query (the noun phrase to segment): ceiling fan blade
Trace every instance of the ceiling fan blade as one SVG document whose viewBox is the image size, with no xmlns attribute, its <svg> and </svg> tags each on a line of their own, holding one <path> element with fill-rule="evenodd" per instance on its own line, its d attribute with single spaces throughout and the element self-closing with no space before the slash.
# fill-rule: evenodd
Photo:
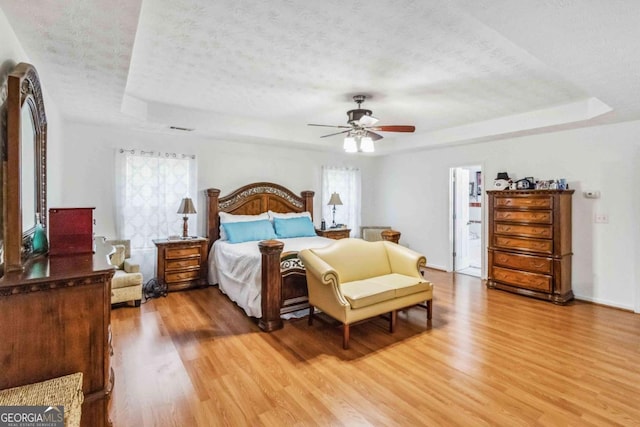
<svg viewBox="0 0 640 427">
<path fill-rule="evenodd" d="M 359 125 L 362 126 L 372 126 L 376 124 L 379 120 L 376 118 L 372 116 L 368 115 L 363 115 L 358 121 Z"/>
<path fill-rule="evenodd" d="M 380 126 L 372 127 L 371 129 L 376 131 L 395 132 L 414 132 L 415 130 L 415 126 L 405 125 L 388 125 L 384 126 Z"/>
<path fill-rule="evenodd" d="M 376 141 L 385 138 L 381 135 L 370 131 L 367 131 L 367 136 L 371 137 L 373 141 Z"/>
<path fill-rule="evenodd" d="M 319 138 L 323 138 L 327 137 L 341 134 L 346 133 L 351 131 L 351 129 L 347 130 L 330 134 L 324 135 Z"/>
<path fill-rule="evenodd" d="M 352 129 L 352 127 L 351 126 L 333 125 L 312 124 L 307 124 L 308 126 L 327 127 L 337 128 Z"/>
</svg>

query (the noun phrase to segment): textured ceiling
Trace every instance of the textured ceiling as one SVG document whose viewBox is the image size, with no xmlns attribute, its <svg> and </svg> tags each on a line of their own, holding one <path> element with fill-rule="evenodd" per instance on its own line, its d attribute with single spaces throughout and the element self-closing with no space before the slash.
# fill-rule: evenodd
<svg viewBox="0 0 640 427">
<path fill-rule="evenodd" d="M 196 128 L 196 133 L 234 140 L 315 145 L 339 149 L 341 137 L 320 139 L 325 129 L 306 127 L 306 123 L 345 124 L 347 110 L 355 107 L 350 96 L 361 92 L 372 97 L 364 103 L 383 124 L 415 124 L 416 134 L 387 134 L 377 147 L 397 150 L 444 143 L 469 141 L 483 137 L 523 131 L 542 131 L 550 126 L 579 126 L 640 118 L 638 61 L 640 2 L 619 0 L 608 2 L 560 0 L 555 1 L 459 0 L 453 3 L 431 0 L 389 2 L 385 0 L 303 2 L 272 0 L 268 2 L 191 0 L 36 1 L 0 0 L 0 6 L 63 114 L 71 119 L 156 129 L 174 125 Z"/>
</svg>

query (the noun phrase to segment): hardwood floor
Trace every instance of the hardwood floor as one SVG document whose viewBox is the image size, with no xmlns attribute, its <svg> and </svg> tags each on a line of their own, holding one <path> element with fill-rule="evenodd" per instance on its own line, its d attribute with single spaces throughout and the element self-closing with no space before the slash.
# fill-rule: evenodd
<svg viewBox="0 0 640 427">
<path fill-rule="evenodd" d="M 111 414 L 115 427 L 130 426 L 357 425 L 510 426 L 527 425 L 578 426 L 640 425 L 640 315 L 578 301 L 563 307 L 485 287 L 477 278 L 428 270 L 427 276 L 434 284 L 434 315 L 427 329 L 425 310 L 417 307 L 399 315 L 395 334 L 388 334 L 388 322 L 381 318 L 351 327 L 351 349 L 342 350 L 341 329 L 332 322 L 317 321 L 309 328 L 306 319 L 286 321 L 284 329 L 265 334 L 215 287 L 172 293 L 166 298 L 151 300 L 139 309 L 124 307 L 113 310 L 115 390 L 112 397 Z"/>
</svg>

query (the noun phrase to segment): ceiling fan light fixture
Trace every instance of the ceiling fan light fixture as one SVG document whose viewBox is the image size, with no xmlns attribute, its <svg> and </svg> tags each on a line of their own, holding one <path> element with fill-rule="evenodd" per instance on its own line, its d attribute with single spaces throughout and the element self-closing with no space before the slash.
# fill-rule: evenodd
<svg viewBox="0 0 640 427">
<path fill-rule="evenodd" d="M 366 136 L 361 138 L 360 147 L 362 151 L 362 152 L 371 153 L 375 151 L 375 149 L 373 141 L 371 137 Z"/>
<path fill-rule="evenodd" d="M 372 126 L 376 124 L 379 120 L 376 118 L 370 115 L 363 115 L 358 121 L 361 126 Z"/>
<path fill-rule="evenodd" d="M 346 138 L 345 136 L 344 143 L 343 147 L 346 153 L 353 153 L 357 152 L 357 144 L 355 138 L 351 136 L 347 136 Z"/>
</svg>

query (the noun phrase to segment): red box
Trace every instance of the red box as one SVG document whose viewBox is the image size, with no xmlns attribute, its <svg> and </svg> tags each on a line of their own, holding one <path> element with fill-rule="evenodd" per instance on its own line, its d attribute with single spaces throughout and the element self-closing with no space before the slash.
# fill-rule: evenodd
<svg viewBox="0 0 640 427">
<path fill-rule="evenodd" d="M 67 255 L 89 253 L 93 253 L 93 224 L 94 226 L 93 213 L 94 207 L 89 208 L 51 208 L 49 211 L 49 255 Z"/>
</svg>

